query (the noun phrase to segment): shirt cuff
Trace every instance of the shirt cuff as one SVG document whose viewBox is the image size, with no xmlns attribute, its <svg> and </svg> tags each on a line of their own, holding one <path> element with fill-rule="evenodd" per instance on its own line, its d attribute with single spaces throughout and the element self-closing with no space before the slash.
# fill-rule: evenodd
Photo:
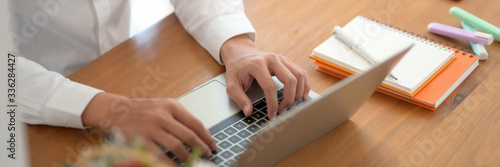
<svg viewBox="0 0 500 167">
<path fill-rule="evenodd" d="M 58 88 L 51 98 L 48 101 L 46 106 L 48 110 L 51 110 L 51 114 L 45 115 L 45 120 L 51 125 L 60 126 L 84 129 L 83 124 L 81 118 L 81 116 L 86 107 L 93 98 L 99 93 L 104 91 L 95 88 L 66 79 Z"/>
<path fill-rule="evenodd" d="M 228 40 L 233 37 L 243 34 L 247 34 L 252 41 L 256 42 L 256 34 L 255 30 L 250 22 L 246 16 L 243 12 L 227 14 L 221 17 L 217 18 L 217 21 L 212 22 L 211 26 L 208 28 L 205 39 L 212 39 L 205 42 L 200 43 L 212 56 L 219 64 L 224 65 L 220 56 L 220 51 L 223 44 Z M 218 33 L 212 33 L 216 31 Z"/>
</svg>

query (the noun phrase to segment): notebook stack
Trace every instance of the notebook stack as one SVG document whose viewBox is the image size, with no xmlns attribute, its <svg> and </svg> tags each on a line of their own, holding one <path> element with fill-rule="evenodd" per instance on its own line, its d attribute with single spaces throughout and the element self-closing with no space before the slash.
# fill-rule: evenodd
<svg viewBox="0 0 500 167">
<path fill-rule="evenodd" d="M 386 78 L 377 91 L 431 110 L 436 110 L 440 105 L 469 75 L 478 65 L 478 57 L 470 53 L 457 49 L 449 47 L 429 39 L 386 24 L 375 20 L 366 18 L 361 16 L 357 16 L 341 29 L 352 35 L 354 40 L 358 42 L 364 49 L 379 60 L 384 60 L 394 53 L 409 45 L 414 45 L 412 48 L 391 73 L 397 76 L 397 80 L 390 77 Z M 317 70 L 339 78 L 344 78 L 355 73 L 361 72 L 372 66 L 369 62 L 342 41 L 333 35 L 313 50 L 311 57 L 318 66 Z"/>
</svg>

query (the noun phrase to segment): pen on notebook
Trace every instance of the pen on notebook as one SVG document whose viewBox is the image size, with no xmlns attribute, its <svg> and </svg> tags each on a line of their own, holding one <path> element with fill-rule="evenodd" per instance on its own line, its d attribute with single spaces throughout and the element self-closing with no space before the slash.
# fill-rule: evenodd
<svg viewBox="0 0 500 167">
<path fill-rule="evenodd" d="M 479 59 L 482 60 L 487 60 L 488 58 L 488 54 L 483 44 L 481 44 L 471 41 L 469 41 L 470 44 L 472 49 L 477 56 L 478 54 Z M 462 28 L 469 31 L 475 32 L 477 31 L 476 28 L 462 21 L 461 24 L 462 24 Z"/>
<path fill-rule="evenodd" d="M 430 23 L 427 28 L 430 32 L 450 37 L 462 39 L 479 43 L 487 45 L 490 45 L 493 41 L 494 39 L 492 35 L 490 34 L 479 32 L 475 32 L 469 31 L 455 27 L 450 26 L 438 23 Z"/>
<path fill-rule="evenodd" d="M 500 28 L 497 27 L 491 24 L 472 14 L 458 7 L 451 7 L 449 11 L 450 14 L 455 17 L 479 29 L 489 34 L 492 34 L 499 42 L 500 40 Z"/>
<path fill-rule="evenodd" d="M 362 57 L 372 65 L 377 63 L 379 61 L 374 57 L 362 47 L 361 48 L 361 44 L 356 42 L 355 41 L 350 35 L 341 28 L 339 26 L 335 26 L 333 32 L 336 38 L 337 38 L 358 53 Z M 390 76 L 390 77 L 396 80 L 398 80 L 397 77 L 395 77 L 392 73 L 388 75 Z"/>
</svg>

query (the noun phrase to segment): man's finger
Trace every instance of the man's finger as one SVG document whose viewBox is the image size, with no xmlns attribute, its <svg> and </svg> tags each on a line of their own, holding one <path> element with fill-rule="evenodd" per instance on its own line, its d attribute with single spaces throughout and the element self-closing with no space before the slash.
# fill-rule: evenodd
<svg viewBox="0 0 500 167">
<path fill-rule="evenodd" d="M 295 97 L 297 89 L 297 79 L 293 73 L 286 67 L 285 63 L 287 63 L 280 59 L 283 59 L 282 56 L 277 55 L 279 56 L 279 60 L 276 62 L 274 62 L 270 69 L 273 73 L 275 73 L 277 78 L 284 84 L 284 95 L 283 99 L 280 104 L 278 110 L 281 113 L 285 111 L 288 108 L 292 107 L 295 102 Z"/>
<path fill-rule="evenodd" d="M 175 155 L 181 160 L 185 162 L 188 158 L 190 154 L 188 150 L 185 147 L 182 142 L 177 139 L 171 135 L 164 131 L 162 132 L 155 133 L 153 137 L 156 142 L 166 148 Z"/>
<path fill-rule="evenodd" d="M 149 149 L 152 153 L 155 156 L 161 160 L 159 161 L 162 161 L 172 166 L 176 166 L 180 165 L 178 164 L 168 157 L 165 152 L 160 149 L 159 146 L 150 139 L 146 141 L 144 141 L 144 143 L 145 147 Z"/>
<path fill-rule="evenodd" d="M 294 101 L 297 102 L 302 98 L 302 99 L 306 100 L 308 99 L 304 98 L 306 91 L 308 94 L 309 90 L 309 84 L 307 76 L 307 72 L 301 68 L 297 65 L 293 63 L 290 59 L 287 58 L 282 56 L 283 58 L 284 63 L 283 64 L 294 74 L 297 79 L 297 86 L 296 93 Z M 308 96 L 307 94 L 306 98 Z"/>
<path fill-rule="evenodd" d="M 167 130 L 169 132 L 174 136 L 181 140 L 184 144 L 191 148 L 195 148 L 197 147 L 203 150 L 207 158 L 211 156 L 211 150 L 208 145 L 213 143 L 206 143 L 201 139 L 199 135 L 192 130 L 185 126 L 185 124 L 182 124 L 178 122 L 172 118 L 172 120 L 170 121 L 165 121 L 164 126 L 163 128 Z M 202 125 L 201 127 L 197 127 L 197 129 L 204 129 Z"/>
<path fill-rule="evenodd" d="M 309 80 L 307 76 L 307 72 L 301 68 L 301 67 L 294 63 L 289 59 L 285 57 L 283 57 L 283 60 L 287 60 L 285 61 L 289 63 L 284 64 L 290 69 L 293 69 L 292 73 L 297 77 L 299 83 L 302 77 L 303 83 L 302 96 L 298 95 L 300 94 L 298 92 L 297 95 L 296 99 L 302 97 L 303 100 L 307 100 L 309 96 L 310 88 L 310 84 Z M 300 88 L 301 86 L 299 85 L 296 87 Z M 297 91 L 299 91 L 298 89 Z M 297 99 L 296 101 L 298 101 Z"/>
<path fill-rule="evenodd" d="M 231 99 L 233 99 L 240 109 L 242 109 L 242 110 L 247 117 L 251 115 L 253 110 L 251 101 L 248 97 L 243 89 L 242 85 L 235 81 L 231 78 L 226 81 L 227 83 L 226 91 Z"/>
<path fill-rule="evenodd" d="M 276 90 L 277 92 L 277 87 L 272 78 L 268 68 L 266 67 L 267 68 L 262 68 L 259 70 L 250 71 L 250 73 L 257 81 L 264 92 L 267 104 L 268 116 L 271 120 L 275 118 L 278 110 L 278 100 Z"/>
<path fill-rule="evenodd" d="M 175 101 L 173 106 L 169 108 L 175 111 L 171 112 L 173 113 L 173 117 L 181 123 L 176 126 L 184 125 L 195 133 L 197 135 L 194 137 L 199 137 L 204 143 L 204 145 L 208 145 L 209 149 L 213 151 L 217 150 L 216 149 L 216 145 L 215 141 L 208 130 L 204 127 L 202 123 L 192 115 L 183 107 L 176 101 Z M 175 132 L 179 134 L 183 132 Z M 186 130 L 188 129 L 183 129 Z"/>
</svg>

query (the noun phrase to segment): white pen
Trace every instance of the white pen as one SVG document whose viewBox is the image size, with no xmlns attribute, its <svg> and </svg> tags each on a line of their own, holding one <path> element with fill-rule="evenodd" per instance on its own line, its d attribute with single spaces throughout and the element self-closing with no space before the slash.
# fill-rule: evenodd
<svg viewBox="0 0 500 167">
<path fill-rule="evenodd" d="M 358 53 L 362 57 L 371 64 L 373 65 L 377 63 L 378 61 L 379 60 L 374 57 L 362 47 L 361 48 L 361 44 L 356 42 L 355 41 L 348 33 L 338 26 L 335 26 L 333 32 L 336 38 L 337 38 L 340 40 L 352 49 Z M 392 73 L 388 75 L 390 76 L 390 77 L 396 80 L 398 80 Z"/>
</svg>

